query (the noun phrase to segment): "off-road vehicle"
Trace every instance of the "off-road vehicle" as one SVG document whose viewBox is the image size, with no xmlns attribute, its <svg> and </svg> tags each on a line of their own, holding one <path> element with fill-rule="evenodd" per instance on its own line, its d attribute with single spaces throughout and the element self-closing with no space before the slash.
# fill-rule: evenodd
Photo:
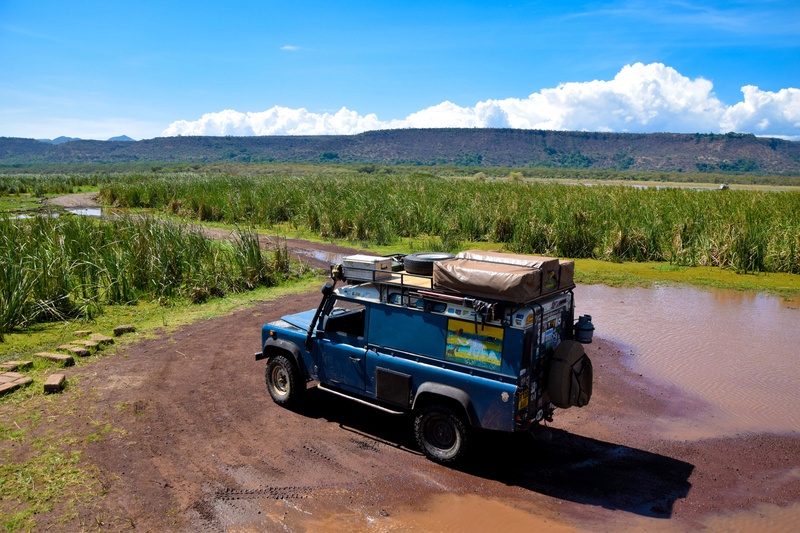
<svg viewBox="0 0 800 533">
<path fill-rule="evenodd" d="M 262 326 L 262 351 L 256 353 L 256 360 L 266 359 L 266 386 L 274 402 L 288 407 L 302 398 L 309 382 L 316 382 L 318 388 L 392 414 L 413 416 L 416 441 L 428 458 L 445 464 L 462 459 L 474 430 L 527 431 L 540 422 L 551 420 L 557 408 L 582 407 L 589 402 L 592 391 L 592 365 L 581 344 L 591 342 L 594 327 L 588 314 L 574 322 L 573 263 L 551 258 L 476 251 L 459 253 L 457 257 L 439 254 L 413 254 L 398 262 L 388 258 L 359 255 L 345 257 L 341 264 L 331 265 L 331 281 L 324 284 L 319 308 L 287 316 Z"/>
</svg>

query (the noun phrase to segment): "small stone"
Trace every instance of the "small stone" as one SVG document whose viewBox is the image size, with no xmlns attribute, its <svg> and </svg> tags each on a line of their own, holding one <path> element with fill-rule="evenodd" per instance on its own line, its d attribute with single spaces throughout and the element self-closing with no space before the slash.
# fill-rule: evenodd
<svg viewBox="0 0 800 533">
<path fill-rule="evenodd" d="M 88 330 L 78 330 L 73 332 L 73 336 L 78 337 L 86 337 L 92 334 L 92 331 Z"/>
<path fill-rule="evenodd" d="M 49 360 L 53 362 L 59 363 L 65 366 L 70 366 L 74 364 L 74 358 L 70 355 L 44 352 L 40 352 L 33 355 Z"/>
<path fill-rule="evenodd" d="M 114 344 L 114 338 L 99 334 L 92 334 L 89 339 L 95 342 L 100 346 L 104 346 L 107 345 Z"/>
<path fill-rule="evenodd" d="M 58 347 L 58 350 L 69 352 L 74 355 L 80 357 L 85 357 L 90 355 L 90 352 L 85 348 L 80 347 L 72 345 L 63 345 Z"/>
<path fill-rule="evenodd" d="M 2 372 L 0 375 L 0 396 L 4 395 L 32 382 L 32 378 L 13 372 Z"/>
<path fill-rule="evenodd" d="M 4 372 L 0 374 L 0 382 L 4 383 L 14 381 L 24 377 L 23 375 L 15 372 Z"/>
<path fill-rule="evenodd" d="M 135 326 L 128 324 L 124 325 L 117 326 L 113 329 L 113 333 L 115 337 L 121 336 L 127 333 L 132 333 L 136 331 Z"/>
<path fill-rule="evenodd" d="M 26 370 L 32 368 L 32 361 L 8 361 L 0 364 L 0 370 L 12 372 L 18 370 Z"/>
<path fill-rule="evenodd" d="M 96 348 L 100 345 L 96 342 L 91 340 L 75 340 L 70 343 L 70 344 L 82 346 L 88 349 L 95 348 Z"/>
<path fill-rule="evenodd" d="M 51 393 L 60 392 L 63 388 L 66 381 L 66 378 L 64 374 L 52 374 L 47 379 L 44 384 L 44 392 Z"/>
</svg>

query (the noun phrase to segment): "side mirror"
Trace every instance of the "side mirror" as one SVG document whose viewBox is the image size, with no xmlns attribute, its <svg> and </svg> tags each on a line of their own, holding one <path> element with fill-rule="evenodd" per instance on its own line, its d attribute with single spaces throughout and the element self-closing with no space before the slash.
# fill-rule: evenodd
<svg viewBox="0 0 800 533">
<path fill-rule="evenodd" d="M 332 282 L 327 282 L 322 286 L 321 291 L 324 296 L 330 296 L 333 292 L 334 286 Z"/>
</svg>

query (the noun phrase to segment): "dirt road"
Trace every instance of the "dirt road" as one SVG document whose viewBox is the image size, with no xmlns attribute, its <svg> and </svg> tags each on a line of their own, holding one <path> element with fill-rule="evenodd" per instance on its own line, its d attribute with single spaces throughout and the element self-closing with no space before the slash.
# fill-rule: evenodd
<svg viewBox="0 0 800 533">
<path fill-rule="evenodd" d="M 109 423 L 111 430 L 88 444 L 83 463 L 94 466 L 105 490 L 104 496 L 78 506 L 74 520 L 59 523 L 63 507 L 37 518 L 40 529 L 62 530 L 95 529 L 154 531 L 529 531 L 536 526 L 555 531 L 684 530 L 790 530 L 800 517 L 800 437 L 743 433 L 715 439 L 666 438 L 658 430 L 659 420 L 684 420 L 693 426 L 709 415 L 699 401 L 630 373 L 624 364 L 625 355 L 596 332 L 596 342 L 586 348 L 596 367 L 595 391 L 589 407 L 558 412 L 555 422 L 535 439 L 522 435 L 479 434 L 472 448 L 472 462 L 461 469 L 444 468 L 425 459 L 414 446 L 409 419 L 394 417 L 312 389 L 305 407 L 292 411 L 274 405 L 265 391 L 263 362 L 256 362 L 252 354 L 259 349 L 261 325 L 284 314 L 317 306 L 317 292 L 269 302 L 129 345 L 116 354 L 71 371 L 66 397 L 79 394 L 82 409 L 62 413 L 54 401 L 41 416 L 51 417 L 80 439 L 96 431 L 97 422 Z"/>
<path fill-rule="evenodd" d="M 40 526 L 69 530 L 81 524 L 98 524 L 111 529 L 210 531 L 347 531 L 470 530 L 484 522 L 487 527 L 528 531 L 532 525 L 595 530 L 648 529 L 687 530 L 717 523 L 718 515 L 755 509 L 758 504 L 795 505 L 800 499 L 800 439 L 765 435 L 739 436 L 715 440 L 667 441 L 654 437 L 649 430 L 660 416 L 697 417 L 692 400 L 648 384 L 624 370 L 621 352 L 601 340 L 588 347 L 598 372 L 593 402 L 586 409 L 562 411 L 551 428 L 535 440 L 519 435 L 481 434 L 473 449 L 474 462 L 461 470 L 445 468 L 426 460 L 415 448 L 409 422 L 311 389 L 308 405 L 294 412 L 275 406 L 265 391 L 262 364 L 254 360 L 261 324 L 285 313 L 315 307 L 319 295 L 312 293 L 269 302 L 227 316 L 184 327 L 171 334 L 133 344 L 116 354 L 75 370 L 70 379 L 80 384 L 64 394 L 82 394 L 87 408 L 72 414 L 51 413 L 78 433 L 95 431 L 91 420 L 108 420 L 113 428 L 101 441 L 89 443 L 85 462 L 96 465 L 107 491 L 105 496 L 80 507 L 75 521 L 64 525 L 42 516 Z M 770 507 L 772 519 L 782 510 Z"/>
</svg>

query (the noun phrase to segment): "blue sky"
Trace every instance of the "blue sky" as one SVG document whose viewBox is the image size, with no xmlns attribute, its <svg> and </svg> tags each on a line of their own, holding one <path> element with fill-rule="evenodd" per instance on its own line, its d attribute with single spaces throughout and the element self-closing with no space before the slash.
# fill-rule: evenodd
<svg viewBox="0 0 800 533">
<path fill-rule="evenodd" d="M 389 127 L 523 127 L 601 131 L 749 132 L 800 140 L 800 2 L 794 0 L 529 2 L 437 1 L 260 2 L 152 1 L 100 1 L 0 0 L 0 136 L 53 138 L 61 135 L 100 139 L 125 134 L 137 139 L 180 134 L 250 135 L 255 134 L 351 133 Z"/>
</svg>

